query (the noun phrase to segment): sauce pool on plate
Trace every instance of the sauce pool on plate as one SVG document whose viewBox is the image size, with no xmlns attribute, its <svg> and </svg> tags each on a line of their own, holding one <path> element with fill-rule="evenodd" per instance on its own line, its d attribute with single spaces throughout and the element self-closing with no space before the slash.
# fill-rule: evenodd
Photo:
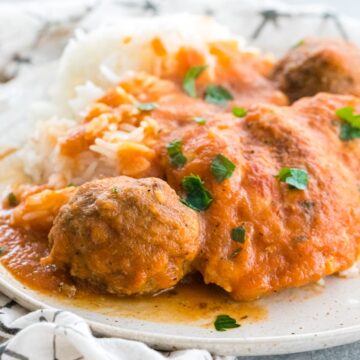
<svg viewBox="0 0 360 360">
<path fill-rule="evenodd" d="M 75 282 L 66 271 L 59 270 L 54 266 L 44 265 L 40 263 L 41 258 L 47 255 L 49 251 L 47 235 L 40 232 L 30 232 L 24 233 L 9 226 L 8 219 L 3 215 L 0 224 L 0 232 L 1 264 L 20 282 L 29 288 L 47 295 L 55 296 L 66 304 L 91 310 L 113 316 L 134 318 L 151 321 L 180 323 L 212 328 L 215 317 L 219 314 L 225 313 L 234 318 L 240 323 L 258 321 L 267 318 L 267 310 L 254 302 L 238 302 L 231 300 L 225 292 L 216 286 L 204 284 L 200 276 L 193 275 L 188 277 L 174 288 L 154 296 L 119 297 L 107 294 L 100 289 L 80 281 Z"/>
</svg>

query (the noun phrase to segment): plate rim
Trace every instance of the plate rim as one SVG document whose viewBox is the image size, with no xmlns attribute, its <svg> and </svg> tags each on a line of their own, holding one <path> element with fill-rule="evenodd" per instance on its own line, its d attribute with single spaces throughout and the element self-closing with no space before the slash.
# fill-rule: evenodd
<svg viewBox="0 0 360 360">
<path fill-rule="evenodd" d="M 86 316 L 77 314 L 75 310 L 74 313 L 84 319 L 88 324 L 94 333 L 94 335 L 99 335 L 117 337 L 135 341 L 141 341 L 156 349 L 163 350 L 183 350 L 191 348 L 204 349 L 209 351 L 217 355 L 245 355 L 252 356 L 288 354 L 322 349 L 340 345 L 344 345 L 355 341 L 360 340 L 360 324 L 336 329 L 310 333 L 278 336 L 248 337 L 242 337 L 232 338 L 220 337 L 214 338 L 185 336 L 181 335 L 151 333 L 147 331 L 122 328 L 121 326 L 116 326 L 102 323 L 102 322 L 88 319 Z M 0 291 L 6 296 L 14 300 L 20 305 L 28 310 L 33 311 L 41 309 L 56 309 L 55 307 L 30 295 L 25 290 L 32 292 L 41 294 L 42 293 L 27 287 L 19 281 L 2 265 L 0 266 L 10 278 L 6 279 L 0 276 Z M 18 284 L 21 288 L 17 288 L 12 282 Z M 70 311 L 68 308 L 63 311 Z M 333 342 L 329 344 L 329 339 Z"/>
</svg>

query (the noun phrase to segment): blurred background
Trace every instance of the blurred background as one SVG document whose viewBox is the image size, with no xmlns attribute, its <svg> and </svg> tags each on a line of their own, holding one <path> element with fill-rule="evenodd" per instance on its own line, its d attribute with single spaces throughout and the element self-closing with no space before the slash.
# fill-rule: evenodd
<svg viewBox="0 0 360 360">
<path fill-rule="evenodd" d="M 85 32 L 104 24 L 121 21 L 121 16 L 151 16 L 179 12 L 187 12 L 212 16 L 235 32 L 244 37 L 249 43 L 278 55 L 307 35 L 330 36 L 338 36 L 359 43 L 360 27 L 355 18 L 360 16 L 360 2 L 352 0 L 292 0 L 288 1 L 270 0 L 110 0 L 0 0 L 0 82 L 5 82 L 14 77 L 21 68 L 49 61 L 59 57 L 64 45 L 77 29 Z"/>
</svg>

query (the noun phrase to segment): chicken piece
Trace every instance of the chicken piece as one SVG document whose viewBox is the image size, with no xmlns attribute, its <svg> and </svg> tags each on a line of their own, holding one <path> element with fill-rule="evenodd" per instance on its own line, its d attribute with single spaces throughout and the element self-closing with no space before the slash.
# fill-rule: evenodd
<svg viewBox="0 0 360 360">
<path fill-rule="evenodd" d="M 279 290 L 315 282 L 325 276 L 350 267 L 359 255 L 360 229 L 360 194 L 358 188 L 360 181 L 360 139 L 344 141 L 340 139 L 342 121 L 336 115 L 336 109 L 348 106 L 354 107 L 356 113 L 360 113 L 360 100 L 351 96 L 320 94 L 313 98 L 305 98 L 290 107 L 279 107 L 272 105 L 260 105 L 249 109 L 246 117 L 237 119 L 225 114 L 214 119 L 209 119 L 207 124 L 182 133 L 183 146 L 182 151 L 189 161 L 181 170 L 173 168 L 165 152 L 163 161 L 167 164 L 167 181 L 180 192 L 185 191 L 178 185 L 183 177 L 192 174 L 199 175 L 213 198 L 213 202 L 202 214 L 205 224 L 205 242 L 194 267 L 201 272 L 206 283 L 214 283 L 225 289 L 235 300 L 252 300 Z M 283 167 L 292 167 L 306 170 L 310 178 L 306 190 L 297 190 L 275 177 Z M 237 166 L 230 178 L 219 182 L 211 172 L 211 163 L 218 154 L 222 154 Z M 233 230 L 242 227 L 238 236 L 232 234 Z"/>
<path fill-rule="evenodd" d="M 49 257 L 43 259 L 43 263 L 49 264 L 54 263 L 61 268 L 69 268 L 71 275 L 101 286 L 111 293 L 119 295 L 127 295 L 153 293 L 172 287 L 191 269 L 191 263 L 200 249 L 199 220 L 196 213 L 182 204 L 174 191 L 162 180 L 155 178 L 149 178 L 138 180 L 126 177 L 117 177 L 93 181 L 80 186 L 75 195 L 60 211 L 49 234 L 51 249 Z"/>
<path fill-rule="evenodd" d="M 288 95 L 291 102 L 306 96 L 312 96 L 320 92 L 327 92 L 337 94 L 350 94 L 360 96 L 360 70 L 358 65 L 360 61 L 360 49 L 351 43 L 336 39 L 306 38 L 295 47 L 289 50 L 287 54 L 278 62 L 274 69 L 272 77 L 277 83 L 279 88 Z"/>
</svg>

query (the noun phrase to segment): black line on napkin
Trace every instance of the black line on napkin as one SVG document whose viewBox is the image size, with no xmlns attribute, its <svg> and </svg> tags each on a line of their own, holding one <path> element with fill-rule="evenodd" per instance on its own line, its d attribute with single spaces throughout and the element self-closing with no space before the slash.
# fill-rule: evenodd
<svg viewBox="0 0 360 360">
<path fill-rule="evenodd" d="M 21 329 L 17 328 L 13 328 L 7 327 L 1 320 L 0 323 L 0 331 L 6 334 L 10 335 L 14 335 L 18 333 Z"/>
<path fill-rule="evenodd" d="M 7 308 L 11 308 L 16 305 L 18 304 L 13 300 L 10 300 L 10 301 L 0 307 Z"/>
<path fill-rule="evenodd" d="M 56 354 L 56 334 L 54 334 L 53 339 L 53 358 L 54 360 L 58 360 Z"/>
<path fill-rule="evenodd" d="M 54 315 L 53 320 L 54 323 L 56 319 L 58 315 L 59 315 L 64 311 L 58 310 L 57 310 Z"/>
<path fill-rule="evenodd" d="M 14 359 L 23 360 L 29 360 L 29 358 L 21 354 L 17 353 L 16 352 L 9 349 L 5 349 L 5 351 L 3 353 L 14 358 Z"/>
</svg>

